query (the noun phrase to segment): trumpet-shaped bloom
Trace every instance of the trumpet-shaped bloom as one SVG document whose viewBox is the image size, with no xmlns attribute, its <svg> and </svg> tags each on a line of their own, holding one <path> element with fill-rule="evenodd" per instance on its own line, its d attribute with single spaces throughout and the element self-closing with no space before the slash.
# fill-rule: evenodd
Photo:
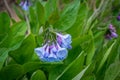
<svg viewBox="0 0 120 80">
<path fill-rule="evenodd" d="M 47 43 L 42 47 L 36 48 L 35 47 L 35 51 L 37 55 L 38 55 L 41 60 L 41 61 L 46 62 L 56 62 L 64 60 L 67 56 L 68 54 L 68 52 L 66 48 L 61 48 L 57 42 L 56 44 L 54 43 L 50 45 Z"/>
<path fill-rule="evenodd" d="M 69 34 L 64 35 L 57 33 L 56 32 L 57 36 L 57 41 L 60 46 L 61 47 L 71 49 L 72 48 L 71 43 L 72 43 L 71 39 L 71 35 Z"/>
</svg>

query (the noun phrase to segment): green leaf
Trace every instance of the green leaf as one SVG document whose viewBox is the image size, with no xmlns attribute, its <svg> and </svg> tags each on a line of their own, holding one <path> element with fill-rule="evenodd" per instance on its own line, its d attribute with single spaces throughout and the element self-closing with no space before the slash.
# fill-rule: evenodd
<svg viewBox="0 0 120 80">
<path fill-rule="evenodd" d="M 45 23 L 45 13 L 43 5 L 39 2 L 37 2 L 36 5 L 36 11 L 39 24 L 39 26 L 40 26 Z"/>
<path fill-rule="evenodd" d="M 0 48 L 0 71 L 5 61 L 8 56 L 8 52 L 7 48 Z"/>
<path fill-rule="evenodd" d="M 84 36 L 79 36 L 73 39 L 72 46 L 73 48 L 78 46 L 79 45 L 87 41 L 91 40 L 91 35 L 82 35 Z"/>
<path fill-rule="evenodd" d="M 25 73 L 35 70 L 39 69 L 40 68 L 41 68 L 42 63 L 40 62 L 28 62 L 24 64 L 23 63 L 24 71 Z"/>
<path fill-rule="evenodd" d="M 54 12 L 52 13 L 51 14 L 48 21 L 50 24 L 55 24 L 59 19 L 60 18 L 58 10 L 54 10 L 56 11 L 52 11 Z"/>
<path fill-rule="evenodd" d="M 71 80 L 81 80 L 81 79 L 86 71 L 89 67 L 89 65 L 84 69 Z"/>
<path fill-rule="evenodd" d="M 80 2 L 79 0 L 74 0 L 74 2 L 73 3 L 68 5 L 63 11 L 60 16 L 60 19 L 55 23 L 54 27 L 62 31 L 65 31 L 71 27 L 73 27 L 71 26 L 75 23 L 77 16 L 79 8 Z"/>
<path fill-rule="evenodd" d="M 22 75 L 24 72 L 24 70 L 22 66 L 17 64 L 13 64 L 15 65 L 9 65 L 3 68 L 0 72 L 0 80 L 17 80 L 21 75 L 22 77 Z"/>
<path fill-rule="evenodd" d="M 17 63 L 22 64 L 26 62 L 30 61 L 34 53 L 34 49 L 36 45 L 35 40 L 34 34 L 33 36 L 32 34 L 30 35 L 25 39 L 20 47 L 16 50 L 9 53 L 9 54 Z"/>
<path fill-rule="evenodd" d="M 50 17 L 52 13 L 53 15 L 53 13 L 57 8 L 57 4 L 58 0 L 48 0 L 45 6 L 45 20 L 48 20 Z"/>
<path fill-rule="evenodd" d="M 101 69 L 108 57 L 112 49 L 116 42 L 115 40 L 113 44 L 112 42 L 112 44 L 108 49 L 104 55 L 103 58 L 100 63 L 98 67 L 97 72 Z"/>
<path fill-rule="evenodd" d="M 89 45 L 86 47 L 88 47 L 86 51 L 87 52 L 87 56 L 86 63 L 87 65 L 91 64 L 95 51 L 95 47 L 93 34 L 91 30 L 89 33 L 91 35 L 91 39 Z"/>
<path fill-rule="evenodd" d="M 35 71 L 32 75 L 30 80 L 47 80 L 45 75 L 43 71 L 39 70 Z"/>
<path fill-rule="evenodd" d="M 4 12 L 0 13 L 0 34 L 7 33 L 10 27 L 10 18 L 8 14 Z"/>
<path fill-rule="evenodd" d="M 24 64 L 23 63 L 24 71 L 25 73 L 37 70 L 37 69 L 45 67 L 48 68 L 48 66 L 51 67 L 58 65 L 60 65 L 64 64 L 59 62 L 51 63 L 40 62 L 40 59 L 39 61 L 33 62 L 28 62 Z"/>
<path fill-rule="evenodd" d="M 35 7 L 30 7 L 29 10 L 29 15 L 30 25 L 32 33 L 37 33 L 39 30 L 39 26 L 40 28 L 39 23 L 37 16 L 36 9 L 33 8 Z"/>
<path fill-rule="evenodd" d="M 26 27 L 26 23 L 24 22 L 20 22 L 13 24 L 13 25 L 8 32 L 8 36 L 6 37 L 4 41 L 3 40 L 0 46 L 1 47 L 9 48 L 10 50 L 14 50 L 18 48 L 21 44 L 21 43 L 23 40 L 24 39 L 27 28 Z"/>
<path fill-rule="evenodd" d="M 107 70 L 106 71 L 105 75 L 104 80 L 115 80 L 115 78 L 119 75 L 120 71 L 120 62 L 116 62 L 112 64 L 111 64 Z"/>
<path fill-rule="evenodd" d="M 56 79 L 59 75 L 62 74 L 63 71 L 67 68 L 68 65 L 70 65 L 80 54 L 82 50 L 81 47 L 79 45 L 73 48 L 72 48 L 72 50 L 69 50 L 68 57 L 63 62 L 63 64 L 60 65 L 57 65 L 53 67 L 52 65 L 51 69 L 49 69 L 50 71 L 49 71 L 50 73 L 49 73 L 49 80 L 53 80 Z M 82 60 L 81 60 L 81 63 L 80 64 L 82 64 Z M 81 69 L 83 66 L 80 66 Z M 81 58 L 82 59 L 82 58 Z"/>
<path fill-rule="evenodd" d="M 0 34 L 0 44 L 2 44 L 2 43 L 8 36 L 8 34 L 6 33 L 4 34 Z"/>
<path fill-rule="evenodd" d="M 80 80 L 96 80 L 95 75 L 92 74 L 92 75 L 85 76 L 85 77 Z"/>
<path fill-rule="evenodd" d="M 68 65 L 65 70 L 57 77 L 57 80 L 70 80 L 74 77 L 83 69 L 84 59 L 84 52 L 81 52 L 77 58 L 70 64 L 69 63 L 69 67 Z"/>
<path fill-rule="evenodd" d="M 72 26 L 72 27 L 67 30 L 67 32 L 71 34 L 73 38 L 75 38 L 83 33 L 84 25 L 86 24 L 87 16 L 89 10 L 86 3 L 81 3 L 78 13 L 76 16 L 77 16 L 77 18 L 75 22 Z"/>
</svg>

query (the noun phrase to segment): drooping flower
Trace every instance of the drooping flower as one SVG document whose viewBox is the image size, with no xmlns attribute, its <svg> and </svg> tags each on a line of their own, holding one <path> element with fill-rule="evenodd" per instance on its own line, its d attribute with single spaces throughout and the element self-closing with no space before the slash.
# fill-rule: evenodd
<svg viewBox="0 0 120 80">
<path fill-rule="evenodd" d="M 54 31 L 52 28 L 47 27 L 44 31 L 44 35 L 42 36 L 44 36 L 44 40 L 43 45 L 42 47 L 35 48 L 35 53 L 37 54 L 41 61 L 46 62 L 58 62 L 62 61 L 67 58 L 68 52 L 67 48 L 68 49 L 71 49 L 72 48 L 71 43 L 72 43 L 71 39 L 71 35 L 69 34 L 63 35 L 59 33 L 55 32 Z M 48 26 L 48 23 L 47 24 Z"/>
<path fill-rule="evenodd" d="M 118 36 L 115 29 L 112 24 L 110 24 L 108 29 L 105 35 L 105 38 L 111 40 L 109 39 L 115 38 L 119 37 Z"/>
<path fill-rule="evenodd" d="M 23 2 L 22 0 L 20 4 L 19 4 L 22 8 L 23 10 L 27 11 L 31 5 L 31 2 L 28 0 L 23 0 Z"/>
<path fill-rule="evenodd" d="M 51 44 L 47 43 L 42 47 L 36 48 L 35 51 L 41 60 L 41 61 L 46 62 L 57 62 L 62 61 L 67 57 L 68 53 L 67 49 L 65 48 L 61 48 L 58 43 L 54 43 L 50 45 Z"/>
<path fill-rule="evenodd" d="M 57 34 L 57 41 L 60 46 L 64 48 L 71 49 L 72 48 L 71 43 L 72 43 L 71 39 L 71 35 L 69 34 L 63 35 L 59 33 L 55 33 Z"/>
</svg>

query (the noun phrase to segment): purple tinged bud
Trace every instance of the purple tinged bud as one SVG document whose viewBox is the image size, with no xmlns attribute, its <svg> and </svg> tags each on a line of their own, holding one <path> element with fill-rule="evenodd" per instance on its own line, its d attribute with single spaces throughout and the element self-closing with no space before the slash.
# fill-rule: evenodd
<svg viewBox="0 0 120 80">
<path fill-rule="evenodd" d="M 120 21 L 120 14 L 117 16 L 117 20 Z"/>
<path fill-rule="evenodd" d="M 108 29 L 105 35 L 105 38 L 109 40 L 111 40 L 113 38 L 117 38 L 118 36 L 115 29 L 112 24 L 110 24 Z"/>
<path fill-rule="evenodd" d="M 117 32 L 116 31 L 112 24 L 109 25 L 109 30 L 113 32 Z"/>
<path fill-rule="evenodd" d="M 111 34 L 106 34 L 105 37 L 106 39 L 111 40 L 113 38 L 109 35 Z"/>
</svg>

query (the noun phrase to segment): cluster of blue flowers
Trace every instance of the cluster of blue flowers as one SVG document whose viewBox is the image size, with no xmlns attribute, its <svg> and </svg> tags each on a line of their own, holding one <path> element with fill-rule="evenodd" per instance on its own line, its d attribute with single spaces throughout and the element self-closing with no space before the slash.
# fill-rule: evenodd
<svg viewBox="0 0 120 80">
<path fill-rule="evenodd" d="M 68 54 L 68 50 L 66 49 L 71 49 L 72 48 L 71 45 L 72 41 L 71 40 L 71 35 L 67 34 L 65 35 L 58 33 L 56 33 L 56 40 L 54 41 L 47 40 L 47 42 L 41 47 L 35 48 L 35 51 L 36 53 L 39 57 L 41 61 L 46 62 L 56 62 L 63 61 L 65 58 L 66 60 L 66 58 Z"/>
<path fill-rule="evenodd" d="M 112 24 L 110 24 L 105 36 L 105 38 L 109 40 L 113 38 L 117 38 L 118 36 L 115 29 Z"/>
</svg>

